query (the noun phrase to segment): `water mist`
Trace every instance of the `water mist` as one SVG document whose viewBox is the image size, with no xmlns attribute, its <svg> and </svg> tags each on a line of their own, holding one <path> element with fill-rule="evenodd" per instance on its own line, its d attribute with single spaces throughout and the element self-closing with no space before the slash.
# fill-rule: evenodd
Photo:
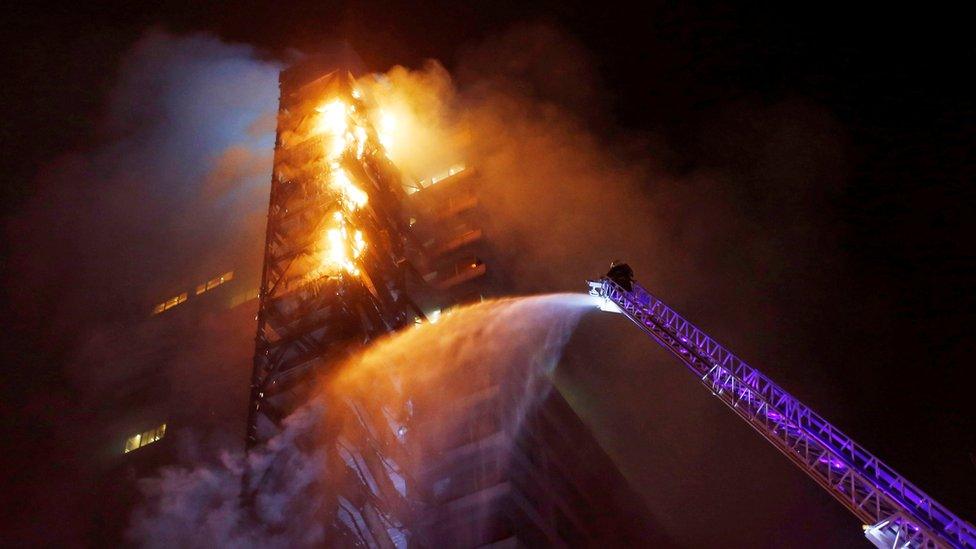
<svg viewBox="0 0 976 549">
<path fill-rule="evenodd" d="M 336 517 L 356 529 L 361 521 L 338 488 L 350 474 L 374 492 L 396 490 L 405 509 L 423 508 L 422 496 L 414 487 L 427 484 L 425 493 L 450 490 L 450 478 L 436 478 L 436 464 L 448 447 L 485 434 L 483 417 L 491 417 L 489 431 L 514 445 L 523 421 L 552 388 L 549 377 L 582 313 L 594 307 L 592 297 L 572 293 L 492 300 L 462 307 L 441 316 L 438 321 L 409 328 L 376 342 L 323 379 L 315 398 L 285 420 L 283 431 L 263 447 L 245 455 L 228 451 L 218 465 L 163 469 L 158 476 L 140 481 L 145 500 L 134 512 L 127 536 L 130 541 L 149 546 L 209 547 L 214 546 L 302 547 L 329 544 L 327 525 Z M 398 546 L 407 541 L 410 513 L 400 509 L 388 509 L 391 538 Z M 352 441 L 365 434 L 384 443 L 385 453 L 378 470 Z M 252 480 L 250 507 L 245 509 L 239 496 L 240 480 L 247 469 Z"/>
</svg>

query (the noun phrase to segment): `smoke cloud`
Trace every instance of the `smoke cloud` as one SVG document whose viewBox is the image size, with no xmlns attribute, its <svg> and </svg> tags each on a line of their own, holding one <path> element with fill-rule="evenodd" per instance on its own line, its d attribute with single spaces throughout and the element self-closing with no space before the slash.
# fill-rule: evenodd
<svg viewBox="0 0 976 549">
<path fill-rule="evenodd" d="M 33 471 L 5 495 L 19 500 L 16 508 L 32 516 L 10 522 L 21 525 L 11 533 L 26 539 L 77 543 L 93 532 L 92 506 L 80 503 L 99 491 L 92 481 L 121 449 L 123 437 L 146 427 L 123 422 L 145 420 L 107 409 L 104 402 L 117 402 L 135 383 L 149 384 L 155 400 L 168 391 L 174 394 L 173 410 L 203 409 L 216 425 L 233 421 L 234 434 L 245 397 L 213 399 L 214 394 L 240 395 L 247 380 L 232 370 L 248 360 L 252 324 L 217 314 L 159 325 L 148 315 L 154 305 L 243 263 L 260 263 L 273 146 L 279 64 L 260 60 L 252 47 L 227 44 L 207 35 L 174 36 L 158 29 L 147 32 L 122 59 L 115 84 L 109 91 L 90 146 L 68 152 L 50 162 L 37 177 L 35 194 L 5 228 L 11 247 L 7 281 L 17 325 L 37 348 L 21 390 L 29 399 L 14 435 L 23 464 L 12 469 Z M 210 444 L 224 445 L 233 437 L 199 435 Z M 117 471 L 117 482 L 125 482 L 126 471 Z"/>
<path fill-rule="evenodd" d="M 217 464 L 165 467 L 156 476 L 139 480 L 144 499 L 135 510 L 127 534 L 130 543 L 148 547 L 313 547 L 323 546 L 325 523 L 314 515 L 328 497 L 320 487 L 324 478 L 326 458 L 322 449 L 303 440 L 315 436 L 322 424 L 322 409 L 320 403 L 312 403 L 298 410 L 286 419 L 281 433 L 262 448 L 245 456 L 241 451 L 224 450 Z M 242 491 L 245 471 L 262 479 L 271 478 L 270 482 L 263 483 L 250 504 L 245 506 Z"/>
<path fill-rule="evenodd" d="M 261 238 L 262 201 L 266 201 L 274 130 L 266 121 L 276 110 L 278 65 L 257 61 L 251 48 L 229 45 L 204 35 L 176 37 L 154 30 L 141 39 L 121 63 L 118 82 L 109 94 L 105 116 L 99 127 L 99 146 L 70 153 L 54 162 L 40 178 L 38 191 L 25 215 L 12 221 L 10 232 L 23 246 L 15 260 L 32 303 L 49 302 L 55 309 L 44 316 L 74 320 L 80 315 L 118 316 L 139 313 L 187 280 L 205 280 L 224 267 L 239 249 Z"/>
</svg>

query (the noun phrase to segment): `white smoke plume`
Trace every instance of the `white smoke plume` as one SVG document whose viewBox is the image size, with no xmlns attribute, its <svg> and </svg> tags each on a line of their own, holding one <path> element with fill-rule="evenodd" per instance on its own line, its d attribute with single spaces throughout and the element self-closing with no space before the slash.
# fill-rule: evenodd
<svg viewBox="0 0 976 549">
<path fill-rule="evenodd" d="M 282 432 L 265 446 L 245 456 L 238 452 L 224 451 L 218 464 L 165 467 L 156 476 L 140 480 L 140 486 L 145 499 L 134 511 L 128 537 L 132 543 L 149 547 L 311 547 L 323 545 L 325 524 L 312 518 L 326 496 L 314 487 L 324 474 L 325 457 L 321 451 L 301 443 L 299 439 L 315 431 L 320 424 L 322 406 L 311 404 L 297 411 L 284 421 Z M 262 478 L 261 488 L 246 506 L 242 495 L 243 479 L 246 473 Z"/>
</svg>

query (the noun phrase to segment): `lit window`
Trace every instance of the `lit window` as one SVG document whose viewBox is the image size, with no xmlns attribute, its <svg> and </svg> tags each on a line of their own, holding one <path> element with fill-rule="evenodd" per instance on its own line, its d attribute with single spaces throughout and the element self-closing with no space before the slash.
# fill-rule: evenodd
<svg viewBox="0 0 976 549">
<path fill-rule="evenodd" d="M 430 184 L 432 185 L 437 183 L 461 172 L 465 170 L 465 166 L 463 164 L 459 164 L 451 167 L 448 171 L 436 176 L 430 177 Z"/>
<path fill-rule="evenodd" d="M 166 430 L 166 424 L 164 423 L 155 428 L 131 436 L 126 439 L 124 449 L 124 453 L 128 453 L 132 451 L 160 440 L 164 437 Z"/>
<path fill-rule="evenodd" d="M 458 164 L 451 167 L 446 171 L 426 179 L 418 180 L 415 185 L 406 187 L 407 194 L 411 194 L 418 191 L 436 184 L 462 172 L 466 171 L 466 166 L 463 164 Z"/>
<path fill-rule="evenodd" d="M 213 289 L 218 286 L 233 279 L 233 271 L 229 271 L 202 284 L 196 287 L 196 294 L 198 295 Z"/>
<path fill-rule="evenodd" d="M 189 295 L 185 292 L 176 296 L 156 305 L 153 309 L 153 315 L 159 314 L 176 306 L 186 301 Z"/>
</svg>

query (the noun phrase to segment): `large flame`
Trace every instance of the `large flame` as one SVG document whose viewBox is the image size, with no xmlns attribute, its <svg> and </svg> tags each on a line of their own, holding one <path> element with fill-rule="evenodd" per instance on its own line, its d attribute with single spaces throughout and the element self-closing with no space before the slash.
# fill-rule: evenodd
<svg viewBox="0 0 976 549">
<path fill-rule="evenodd" d="M 342 211 L 334 211 L 329 222 L 320 234 L 318 247 L 320 260 L 318 266 L 312 273 L 312 277 L 337 276 L 346 273 L 356 277 L 361 273 L 357 264 L 366 249 L 366 244 L 362 231 L 350 227 Z"/>
<path fill-rule="evenodd" d="M 360 230 L 352 228 L 347 214 L 363 208 L 368 202 L 368 194 L 356 185 L 342 164 L 343 158 L 352 153 L 357 159 L 362 159 L 367 149 L 368 131 L 358 119 L 357 106 L 335 97 L 316 108 L 317 116 L 312 131 L 325 137 L 324 141 L 326 169 L 323 183 L 337 198 L 341 209 L 334 212 L 329 223 L 324 226 L 319 238 L 317 267 L 313 269 L 312 276 L 337 276 L 346 273 L 357 277 L 360 273 L 357 263 L 366 248 L 366 243 Z M 362 94 L 357 90 L 353 90 L 353 99 L 357 99 Z"/>
<path fill-rule="evenodd" d="M 394 145 L 407 142 L 403 134 L 406 129 L 402 123 L 405 106 L 382 95 L 370 94 L 371 100 L 380 103 L 374 108 L 368 108 L 360 88 L 352 88 L 350 97 L 331 97 L 324 100 L 315 110 L 311 133 L 322 138 L 324 155 L 321 184 L 336 198 L 339 207 L 322 227 L 311 276 L 340 276 L 345 273 L 356 277 L 361 273 L 357 264 L 366 247 L 362 232 L 354 228 L 355 212 L 366 206 L 369 200 L 368 193 L 358 186 L 347 167 L 351 168 L 350 162 L 361 160 L 368 154 L 378 153 L 393 159 Z"/>
<path fill-rule="evenodd" d="M 319 115 L 313 131 L 317 133 L 326 134 L 330 139 L 327 145 L 327 155 L 330 161 L 340 157 L 347 147 L 348 107 L 346 103 L 339 99 L 335 99 L 316 109 Z"/>
</svg>

